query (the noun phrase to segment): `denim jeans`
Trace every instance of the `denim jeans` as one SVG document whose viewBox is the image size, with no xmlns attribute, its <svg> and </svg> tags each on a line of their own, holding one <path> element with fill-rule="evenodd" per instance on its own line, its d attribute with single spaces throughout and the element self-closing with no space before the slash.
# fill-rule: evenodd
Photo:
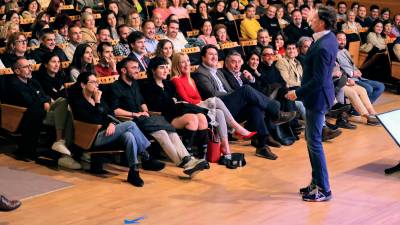
<svg viewBox="0 0 400 225">
<path fill-rule="evenodd" d="M 365 88 L 367 92 L 369 98 L 371 102 L 373 104 L 384 91 L 385 87 L 383 83 L 381 82 L 375 81 L 373 80 L 364 79 L 356 81 L 356 84 Z"/>
<path fill-rule="evenodd" d="M 112 136 L 105 136 L 106 130 L 104 130 L 98 133 L 96 140 L 94 144 L 95 147 L 99 147 L 121 141 L 124 144 L 127 160 L 130 167 L 139 163 L 138 158 L 138 153 L 140 154 L 148 148 L 151 144 L 134 122 L 130 121 L 127 121 L 116 125 L 115 132 Z"/>
<path fill-rule="evenodd" d="M 322 131 L 324 120 L 325 111 L 316 111 L 308 109 L 306 111 L 306 128 L 307 146 L 311 165 L 312 169 L 312 183 L 317 185 L 325 191 L 330 191 L 329 178 L 327 169 L 325 156 L 322 144 Z"/>
</svg>

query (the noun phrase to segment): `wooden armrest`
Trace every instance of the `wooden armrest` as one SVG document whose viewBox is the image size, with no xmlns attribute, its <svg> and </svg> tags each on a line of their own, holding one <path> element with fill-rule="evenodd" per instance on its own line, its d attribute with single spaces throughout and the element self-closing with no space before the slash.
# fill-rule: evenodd
<svg viewBox="0 0 400 225">
<path fill-rule="evenodd" d="M 65 61 L 61 62 L 61 65 L 63 69 L 64 69 L 68 68 L 71 63 L 71 61 Z"/>
<path fill-rule="evenodd" d="M 32 71 L 38 71 L 40 67 L 41 64 L 34 64 L 30 65 L 32 66 Z"/>
<path fill-rule="evenodd" d="M 33 24 L 35 20 L 35 18 L 30 18 L 26 19 L 22 19 L 20 22 L 20 25 L 31 24 Z"/>
<path fill-rule="evenodd" d="M 220 47 L 221 49 L 232 48 L 239 46 L 237 42 L 228 42 L 226 43 L 220 44 Z"/>
<path fill-rule="evenodd" d="M 62 10 L 73 10 L 74 8 L 74 6 L 72 5 L 63 5 L 61 9 Z"/>
<path fill-rule="evenodd" d="M 138 77 L 139 75 L 138 79 L 146 79 L 147 77 L 147 73 L 144 71 L 140 72 L 138 74 Z"/>
<path fill-rule="evenodd" d="M 191 37 L 199 35 L 199 30 L 195 30 L 197 29 L 191 31 L 187 31 L 186 33 L 188 37 Z"/>
<path fill-rule="evenodd" d="M 200 48 L 198 47 L 193 47 L 189 48 L 185 48 L 181 50 L 181 52 L 189 54 L 191 53 L 195 53 L 200 52 Z"/>
<path fill-rule="evenodd" d="M 257 45 L 257 40 L 246 40 L 244 41 L 240 41 L 240 45 L 243 46 L 253 46 Z"/>
<path fill-rule="evenodd" d="M 89 150 L 91 147 L 96 137 L 98 132 L 102 126 L 98 124 L 92 124 L 76 120 L 73 121 L 74 127 L 74 144 L 81 148 L 85 150 Z"/>
<path fill-rule="evenodd" d="M 16 132 L 18 128 L 23 116 L 27 109 L 28 108 L 13 105 L 5 104 L 1 104 L 1 127 L 6 130 L 10 132 Z"/>
<path fill-rule="evenodd" d="M 99 84 L 110 84 L 114 82 L 118 79 L 119 75 L 114 75 L 112 76 L 98 77 L 97 80 Z"/>
<path fill-rule="evenodd" d="M 94 18 L 96 19 L 100 19 L 101 18 L 101 14 L 97 13 L 98 14 L 94 14 Z"/>
<path fill-rule="evenodd" d="M 243 14 L 238 14 L 240 15 L 235 15 L 233 16 L 234 20 L 238 20 L 246 18 L 245 17 L 245 15 Z"/>
<path fill-rule="evenodd" d="M 0 75 L 9 75 L 13 74 L 13 72 L 11 68 L 3 68 L 5 69 L 0 69 Z"/>
<path fill-rule="evenodd" d="M 197 70 L 198 66 L 199 65 L 191 65 L 191 72 L 195 72 Z"/>
</svg>

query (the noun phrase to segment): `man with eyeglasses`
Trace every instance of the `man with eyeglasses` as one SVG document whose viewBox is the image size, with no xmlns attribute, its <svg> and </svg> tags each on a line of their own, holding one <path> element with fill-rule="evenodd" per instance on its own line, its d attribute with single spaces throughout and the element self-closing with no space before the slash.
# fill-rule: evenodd
<svg viewBox="0 0 400 225">
<path fill-rule="evenodd" d="M 50 97 L 45 94 L 40 85 L 36 80 L 32 79 L 32 68 L 28 60 L 23 57 L 18 57 L 15 62 L 12 68 L 15 74 L 10 77 L 9 83 L 7 86 L 6 96 L 4 96 L 4 103 L 28 108 L 24 115 L 18 129 L 21 134 L 21 138 L 18 142 L 18 148 L 15 154 L 17 159 L 25 160 L 30 159 L 36 159 L 36 150 L 37 142 L 40 132 L 42 126 L 42 122 L 46 115 L 46 112 L 50 110 Z"/>
<path fill-rule="evenodd" d="M 56 40 L 55 42 L 56 36 L 54 31 L 50 28 L 46 28 L 41 31 L 40 38 L 41 43 L 39 48 L 33 51 L 33 58 L 36 62 L 37 63 L 42 63 L 43 56 L 47 53 L 54 52 L 59 58 L 61 62 L 66 61 L 68 61 L 68 57 L 65 54 L 63 50 L 56 45 Z"/>
<path fill-rule="evenodd" d="M 17 32 L 12 34 L 8 37 L 5 54 L 2 55 L 1 59 L 3 63 L 6 68 L 11 68 L 15 61 L 18 56 L 25 56 L 27 59 L 32 59 L 32 55 L 28 52 L 27 51 L 27 42 L 28 44 L 27 38 L 24 33 L 20 32 Z M 31 63 L 35 63 L 35 61 L 31 60 Z"/>
</svg>

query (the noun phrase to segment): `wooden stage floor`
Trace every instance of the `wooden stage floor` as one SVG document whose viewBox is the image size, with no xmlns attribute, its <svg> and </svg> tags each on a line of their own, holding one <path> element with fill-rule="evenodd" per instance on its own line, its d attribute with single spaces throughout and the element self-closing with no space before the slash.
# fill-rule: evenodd
<svg viewBox="0 0 400 225">
<path fill-rule="evenodd" d="M 308 184 L 310 179 L 310 166 L 303 138 L 292 146 L 272 150 L 280 156 L 275 162 L 254 156 L 254 150 L 243 142 L 233 145 L 234 151 L 246 153 L 247 165 L 243 168 L 232 170 L 213 164 L 210 170 L 202 172 L 194 180 L 188 181 L 177 178 L 183 173 L 180 169 L 170 166 L 160 172 L 140 172 L 146 184 L 143 188 L 136 188 L 126 183 L 127 168 L 114 169 L 116 175 L 105 178 L 97 177 L 80 171 L 54 170 L 36 164 L 16 161 L 5 154 L 0 154 L 0 166 L 7 166 L 30 171 L 75 184 L 71 188 L 24 200 L 21 208 L 15 211 L 6 213 L 0 211 L 0 225 L 17 224 L 44 225 L 69 224 L 73 225 L 104 224 L 133 224 L 131 220 L 143 217 L 137 224 L 158 224 L 183 225 L 214 224 L 218 225 L 245 224 L 259 225 L 264 224 L 352 224 L 356 225 L 377 224 L 400 224 L 400 173 L 389 176 L 384 175 L 383 170 L 397 163 L 400 158 L 399 148 L 385 131 L 383 127 L 374 127 L 358 124 L 358 130 L 343 130 L 343 134 L 333 141 L 324 144 L 330 174 L 333 198 L 330 202 L 320 203 L 309 203 L 301 201 L 297 193 L 298 188 Z M 375 105 L 379 113 L 400 107 L 400 95 L 385 93 Z"/>
</svg>

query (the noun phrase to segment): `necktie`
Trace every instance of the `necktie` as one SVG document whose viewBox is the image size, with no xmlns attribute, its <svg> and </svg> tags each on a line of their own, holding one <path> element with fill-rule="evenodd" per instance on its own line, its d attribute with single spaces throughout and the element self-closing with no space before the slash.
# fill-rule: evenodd
<svg viewBox="0 0 400 225">
<path fill-rule="evenodd" d="M 141 58 L 141 60 L 145 70 L 147 70 L 147 66 L 144 56 Z"/>
</svg>

